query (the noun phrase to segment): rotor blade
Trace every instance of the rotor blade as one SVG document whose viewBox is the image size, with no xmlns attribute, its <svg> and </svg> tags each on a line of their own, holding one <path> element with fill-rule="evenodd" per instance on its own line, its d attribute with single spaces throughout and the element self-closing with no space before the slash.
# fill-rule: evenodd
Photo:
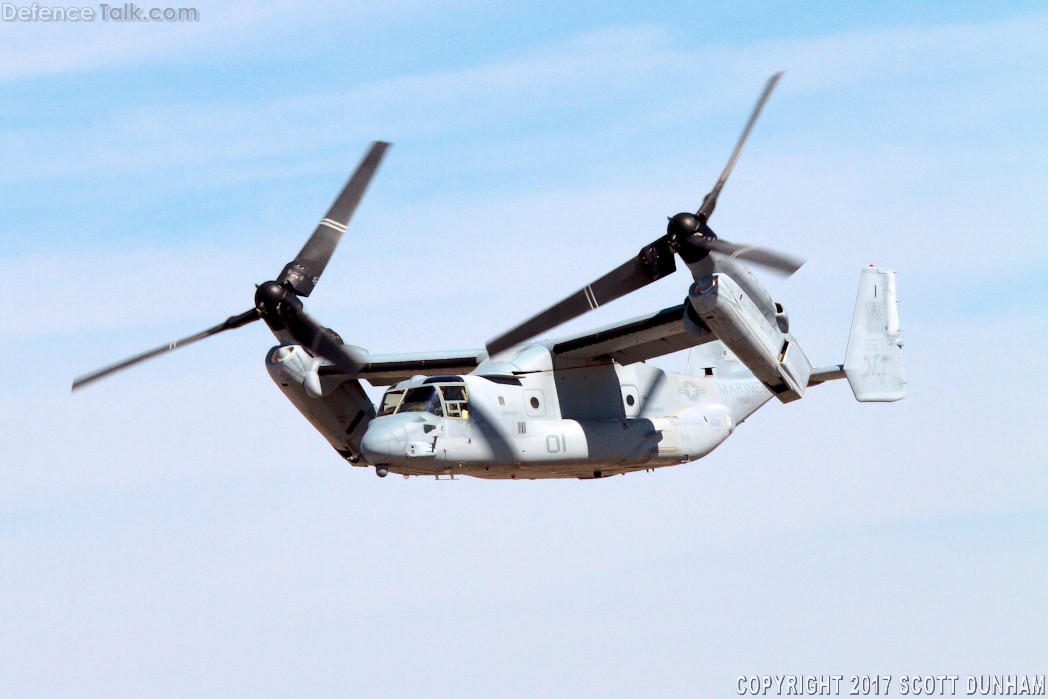
<svg viewBox="0 0 1048 699">
<path fill-rule="evenodd" d="M 771 94 L 785 71 L 782 71 L 771 76 L 750 116 L 749 120 L 723 172 L 714 187 L 705 197 L 696 215 L 702 224 L 707 222 L 714 210 L 721 190 L 729 177 L 755 123 Z"/>
<path fill-rule="evenodd" d="M 75 379 L 72 385 L 72 392 L 88 384 L 141 362 L 190 344 L 224 331 L 237 328 L 259 319 L 259 315 L 257 309 L 252 309 L 242 314 L 230 317 L 222 323 L 199 333 L 140 354 L 118 363 L 84 376 Z"/>
<path fill-rule="evenodd" d="M 670 274 L 676 269 L 673 251 L 665 239 L 660 239 L 640 251 L 638 255 L 589 285 L 488 343 L 486 349 L 490 357 L 498 353 L 627 294 Z"/>
<path fill-rule="evenodd" d="M 284 305 L 281 317 L 284 321 L 290 333 L 298 343 L 307 348 L 314 354 L 326 358 L 345 374 L 355 377 L 360 371 L 363 364 L 337 341 L 334 333 L 319 323 L 299 305 L 289 303 Z"/>
<path fill-rule="evenodd" d="M 389 143 L 376 141 L 372 146 L 296 258 L 287 264 L 276 281 L 282 285 L 289 283 L 294 292 L 300 296 L 309 296 L 331 257 L 370 181 L 377 170 Z"/>
<path fill-rule="evenodd" d="M 772 250 L 755 246 L 737 245 L 716 237 L 716 239 L 704 240 L 702 244 L 708 249 L 731 257 L 745 260 L 782 273 L 788 276 L 794 273 L 803 265 L 804 261 Z"/>
</svg>

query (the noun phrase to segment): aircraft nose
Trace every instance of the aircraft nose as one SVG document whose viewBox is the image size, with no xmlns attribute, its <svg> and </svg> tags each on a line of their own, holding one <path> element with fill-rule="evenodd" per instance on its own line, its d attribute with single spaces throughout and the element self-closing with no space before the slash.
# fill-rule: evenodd
<svg viewBox="0 0 1048 699">
<path fill-rule="evenodd" d="M 376 424 L 374 420 L 363 436 L 361 443 L 361 449 L 366 459 L 372 464 L 388 464 L 393 460 L 404 456 L 406 447 L 407 439 L 406 429 L 401 425 Z"/>
</svg>

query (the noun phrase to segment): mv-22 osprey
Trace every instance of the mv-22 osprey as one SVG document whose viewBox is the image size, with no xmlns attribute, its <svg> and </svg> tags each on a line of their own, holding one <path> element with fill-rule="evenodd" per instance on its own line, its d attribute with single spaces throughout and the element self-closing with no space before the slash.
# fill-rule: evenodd
<svg viewBox="0 0 1048 699">
<path fill-rule="evenodd" d="M 261 318 L 281 343 L 267 354 L 266 369 L 286 396 L 349 464 L 372 467 L 380 477 L 392 473 L 449 477 L 464 475 L 494 479 L 597 478 L 685 463 L 707 455 L 753 412 L 774 397 L 785 403 L 800 399 L 810 385 L 846 377 L 858 401 L 894 401 L 905 397 L 894 272 L 874 267 L 863 269 L 844 364 L 814 369 L 790 329 L 786 312 L 757 281 L 742 260 L 790 275 L 803 263 L 767 249 L 732 244 L 716 236 L 708 224 L 721 191 L 761 110 L 782 74 L 770 78 L 723 173 L 695 213 L 680 213 L 669 219 L 666 234 L 645 247 L 634 258 L 476 351 L 375 355 L 348 344 L 305 312 L 301 298 L 311 294 L 389 144 L 376 141 L 297 257 L 275 279 L 257 286 L 253 308 L 216 326 L 76 380 L 73 389 L 144 360 Z M 539 342 L 533 337 L 674 272 L 678 256 L 694 279 L 682 304 L 590 332 Z M 690 348 L 687 373 L 670 373 L 646 364 L 647 359 Z M 376 409 L 362 388 L 361 381 L 389 387 Z"/>
</svg>

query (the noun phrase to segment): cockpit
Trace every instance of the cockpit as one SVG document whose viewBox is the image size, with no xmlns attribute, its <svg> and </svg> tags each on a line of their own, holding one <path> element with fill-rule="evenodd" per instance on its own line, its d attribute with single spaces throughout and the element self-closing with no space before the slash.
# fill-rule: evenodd
<svg viewBox="0 0 1048 699">
<path fill-rule="evenodd" d="M 392 388 L 384 394 L 378 410 L 378 417 L 395 414 L 413 412 L 424 412 L 439 417 L 464 418 L 469 417 L 467 393 L 465 385 L 459 377 L 433 377 L 425 381 L 425 385 L 406 388 Z"/>
</svg>

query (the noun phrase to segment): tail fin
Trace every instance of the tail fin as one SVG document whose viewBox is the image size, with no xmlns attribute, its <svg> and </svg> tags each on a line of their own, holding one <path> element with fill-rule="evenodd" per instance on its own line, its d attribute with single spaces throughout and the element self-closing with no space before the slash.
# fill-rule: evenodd
<svg viewBox="0 0 1048 699">
<path fill-rule="evenodd" d="M 857 400 L 863 402 L 888 402 L 903 399 L 906 395 L 901 348 L 903 344 L 900 334 L 894 271 L 882 268 L 871 267 L 862 270 L 843 371 Z"/>
</svg>

